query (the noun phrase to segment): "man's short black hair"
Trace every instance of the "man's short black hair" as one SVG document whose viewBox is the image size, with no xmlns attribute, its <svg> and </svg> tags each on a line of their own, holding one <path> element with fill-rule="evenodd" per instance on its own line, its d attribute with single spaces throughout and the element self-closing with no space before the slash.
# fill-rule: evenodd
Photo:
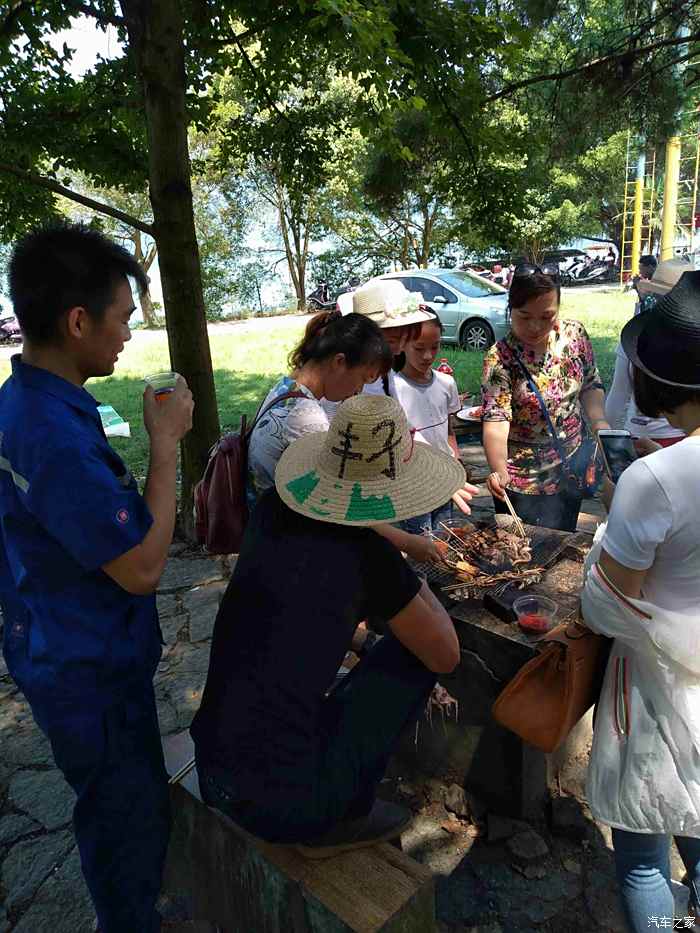
<svg viewBox="0 0 700 933">
<path fill-rule="evenodd" d="M 73 307 L 82 306 L 95 318 L 100 319 L 114 298 L 115 290 L 124 278 L 133 277 L 141 290 L 147 289 L 148 279 L 142 267 L 129 252 L 100 232 L 82 224 L 56 223 L 31 231 L 16 243 L 9 266 L 10 295 L 16 316 L 25 338 L 37 345 L 51 344 L 59 341 L 59 321 L 62 315 Z"/>
<path fill-rule="evenodd" d="M 658 264 L 657 260 L 654 256 L 650 254 L 640 256 L 639 262 L 640 266 L 643 265 L 651 268 L 655 270 Z"/>
<path fill-rule="evenodd" d="M 679 407 L 687 402 L 700 403 L 700 390 L 696 389 L 673 386 L 658 381 L 637 367 L 633 365 L 633 389 L 636 406 L 641 414 L 650 418 L 659 418 L 666 414 L 675 412 Z"/>
</svg>

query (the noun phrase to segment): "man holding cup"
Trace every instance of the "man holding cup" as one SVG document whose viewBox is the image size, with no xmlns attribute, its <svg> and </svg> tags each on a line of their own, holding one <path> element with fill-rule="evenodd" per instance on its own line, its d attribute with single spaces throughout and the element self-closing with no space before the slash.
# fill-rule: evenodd
<svg viewBox="0 0 700 933">
<path fill-rule="evenodd" d="M 175 523 L 177 444 L 190 428 L 194 401 L 184 379 L 178 376 L 166 400 L 157 405 L 151 385 L 144 393 L 144 421 L 150 437 L 150 464 L 143 497 L 125 465 L 106 441 L 94 398 L 82 387 L 89 377 L 110 375 L 130 333 L 129 320 L 134 308 L 129 278 L 146 285 L 145 273 L 129 253 L 96 231 L 83 226 L 65 224 L 35 231 L 16 244 L 9 268 L 10 294 L 24 338 L 23 353 L 12 358 L 12 375 L 0 390 L 0 598 L 4 619 L 4 653 L 8 670 L 29 701 L 36 721 L 50 740 L 56 763 L 75 792 L 74 826 L 84 873 L 102 933 L 151 932 L 161 928 L 156 906 L 169 831 L 168 796 L 152 681 L 162 649 L 154 593 L 166 561 Z"/>
</svg>

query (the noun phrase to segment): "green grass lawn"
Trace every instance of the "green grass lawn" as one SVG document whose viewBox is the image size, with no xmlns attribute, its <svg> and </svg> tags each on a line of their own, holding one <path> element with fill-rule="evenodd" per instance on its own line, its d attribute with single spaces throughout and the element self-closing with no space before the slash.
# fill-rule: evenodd
<svg viewBox="0 0 700 933">
<path fill-rule="evenodd" d="M 286 356 L 301 334 L 302 322 L 292 317 L 281 317 L 259 330 L 249 330 L 246 324 L 229 329 L 213 328 L 210 335 L 215 380 L 222 430 L 237 428 L 242 414 L 253 415 L 267 390 L 279 375 L 287 371 Z M 103 403 L 112 405 L 131 425 L 132 437 L 128 439 L 113 438 L 113 444 L 139 480 L 144 480 L 148 458 L 148 439 L 141 419 L 142 377 L 146 374 L 169 368 L 166 333 L 137 331 L 120 358 L 115 375 L 89 381 L 87 388 Z M 568 292 L 561 303 L 563 316 L 581 320 L 591 336 L 603 381 L 609 386 L 614 368 L 614 355 L 621 328 L 633 311 L 634 300 L 631 293 L 579 294 Z M 480 380 L 482 355 L 445 348 L 442 354 L 449 359 L 461 391 L 477 392 Z M 10 374 L 10 363 L 4 360 L 0 362 L 0 383 Z"/>
</svg>

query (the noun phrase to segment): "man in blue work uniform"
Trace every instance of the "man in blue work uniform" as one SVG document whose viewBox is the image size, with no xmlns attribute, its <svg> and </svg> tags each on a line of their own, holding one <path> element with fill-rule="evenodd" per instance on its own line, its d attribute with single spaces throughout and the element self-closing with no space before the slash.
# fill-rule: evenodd
<svg viewBox="0 0 700 933">
<path fill-rule="evenodd" d="M 130 473 L 106 440 L 94 398 L 82 387 L 89 377 L 110 375 L 130 333 L 129 320 L 134 308 L 129 276 L 145 286 L 145 273 L 129 253 L 99 233 L 79 225 L 62 225 L 35 231 L 17 244 L 9 268 L 10 294 L 24 336 L 23 354 L 12 358 L 12 375 L 0 390 L 0 597 L 4 618 L 4 653 L 8 669 L 30 704 L 37 723 L 50 739 L 56 763 L 77 795 L 73 821 L 84 873 L 95 907 L 101 933 L 151 933 L 161 928 L 156 907 L 169 831 L 167 780 L 161 749 L 152 679 L 162 650 L 154 594 L 166 560 L 175 522 L 177 445 L 191 426 L 193 398 L 181 377 L 169 399 L 157 405 L 151 387 L 144 394 L 144 422 L 150 438 L 150 464 L 143 497 Z"/>
</svg>

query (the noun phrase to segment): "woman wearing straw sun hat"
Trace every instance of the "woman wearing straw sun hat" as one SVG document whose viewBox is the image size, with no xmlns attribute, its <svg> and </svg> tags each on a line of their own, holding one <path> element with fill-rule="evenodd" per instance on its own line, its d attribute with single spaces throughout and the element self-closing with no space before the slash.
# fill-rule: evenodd
<svg viewBox="0 0 700 933">
<path fill-rule="evenodd" d="M 203 703 L 191 726 L 203 799 L 264 840 L 298 845 L 310 857 L 322 857 L 397 836 L 411 819 L 408 810 L 376 800 L 376 791 L 398 739 L 421 715 L 439 673 L 453 670 L 461 657 L 456 632 L 446 611 L 390 543 L 371 531 L 374 526 L 431 511 L 464 484 L 464 470 L 454 458 L 429 446 L 415 443 L 402 409 L 394 399 L 359 395 L 341 404 L 328 432 L 303 435 L 286 449 L 277 465 L 274 490 L 265 493 L 252 515 L 237 564 L 217 616 Z M 372 607 L 388 619 L 388 634 L 378 641 L 334 690 L 328 691 L 358 624 Z"/>
<path fill-rule="evenodd" d="M 684 435 L 664 418 L 650 418 L 641 414 L 634 403 L 632 380 L 632 367 L 622 345 L 619 343 L 616 353 L 616 361 L 613 381 L 605 403 L 605 415 L 612 428 L 625 428 L 635 437 L 649 439 L 664 447 L 681 441 Z M 688 262 L 677 260 L 666 260 L 657 265 L 651 278 L 640 278 L 635 285 L 640 299 L 636 306 L 635 314 L 653 308 L 659 298 L 668 293 L 678 281 L 683 273 L 690 270 Z"/>
<path fill-rule="evenodd" d="M 433 313 L 421 306 L 423 299 L 419 292 L 409 292 L 400 281 L 388 279 L 381 279 L 370 282 L 353 293 L 353 313 L 360 314 L 374 321 L 381 328 L 382 333 L 394 356 L 394 367 L 387 375 L 366 386 L 364 390 L 366 394 L 384 394 L 396 398 L 394 372 L 402 369 L 405 362 L 405 348 L 410 339 L 418 336 L 423 323 L 434 320 Z"/>
<path fill-rule="evenodd" d="M 669 837 L 673 835 L 687 872 L 691 911 L 697 914 L 700 892 L 700 526 L 697 517 L 700 506 L 700 272 L 686 271 L 655 307 L 634 317 L 622 330 L 622 345 L 633 368 L 634 398 L 641 413 L 651 418 L 664 417 L 685 436 L 681 442 L 638 459 L 625 470 L 614 489 L 609 517 L 588 558 L 582 602 L 583 620 L 594 630 L 614 639 L 597 713 L 586 794 L 594 818 L 611 826 L 618 880 L 629 929 L 636 933 L 649 929 L 649 916 L 675 915 L 669 863 Z"/>
<path fill-rule="evenodd" d="M 380 279 L 368 283 L 353 293 L 353 312 L 367 317 L 378 325 L 394 356 L 394 366 L 388 374 L 365 386 L 363 394 L 382 395 L 397 398 L 395 372 L 399 372 L 405 364 L 405 349 L 409 341 L 419 338 L 423 323 L 435 321 L 435 314 L 422 305 L 422 295 L 418 292 L 409 292 L 398 280 Z M 469 513 L 468 500 L 478 492 L 474 487 L 465 484 L 464 488 L 457 491 L 452 497 L 453 503 L 465 514 Z M 421 434 L 421 427 L 429 426 L 412 424 L 415 440 L 424 443 L 429 443 Z"/>
</svg>

